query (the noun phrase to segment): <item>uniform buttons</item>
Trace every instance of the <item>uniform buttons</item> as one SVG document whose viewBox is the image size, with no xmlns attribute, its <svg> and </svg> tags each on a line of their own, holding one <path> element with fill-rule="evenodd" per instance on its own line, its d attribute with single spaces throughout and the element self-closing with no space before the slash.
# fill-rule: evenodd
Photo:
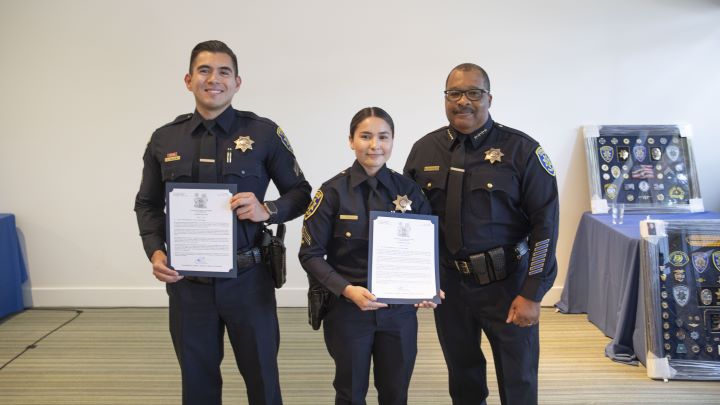
<svg viewBox="0 0 720 405">
<path fill-rule="evenodd" d="M 352 236 L 351 231 L 350 233 L 349 231 L 345 233 L 345 235 L 348 239 L 349 238 Z"/>
<path fill-rule="evenodd" d="M 493 184 L 491 183 L 487 183 L 487 187 L 489 188 L 493 188 Z"/>
<path fill-rule="evenodd" d="M 427 183 L 427 188 L 430 188 L 432 185 L 432 183 L 430 182 Z"/>
<path fill-rule="evenodd" d="M 245 170 L 241 170 L 241 174 L 245 174 Z"/>
</svg>

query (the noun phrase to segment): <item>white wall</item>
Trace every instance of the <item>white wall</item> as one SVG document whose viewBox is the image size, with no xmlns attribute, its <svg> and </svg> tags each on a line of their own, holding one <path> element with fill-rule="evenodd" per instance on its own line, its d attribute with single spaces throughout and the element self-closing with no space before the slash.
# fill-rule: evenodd
<svg viewBox="0 0 720 405">
<path fill-rule="evenodd" d="M 714 176 L 720 173 L 718 96 L 720 92 L 720 4 L 717 0 L 499 1 L 286 1 L 175 1 L 5 0 L 0 3 L 0 212 L 14 212 L 26 247 L 33 305 L 38 306 L 166 305 L 164 287 L 154 280 L 141 247 L 132 206 L 139 183 L 143 149 L 153 129 L 194 108 L 193 99 L 182 83 L 192 46 L 206 39 L 222 39 L 238 53 L 243 85 L 234 102 L 235 108 L 251 110 L 277 121 L 289 136 L 302 167 L 314 188 L 351 163 L 353 155 L 345 143 L 350 118 L 360 107 L 380 105 L 393 115 L 397 128 L 394 156 L 389 167 L 401 170 L 412 143 L 422 135 L 445 124 L 442 92 L 446 75 L 454 65 L 467 61 L 478 63 L 489 71 L 495 100 L 491 112 L 497 121 L 524 131 L 540 141 L 556 165 L 561 196 L 561 224 L 558 257 L 561 272 L 545 304 L 552 304 L 559 297 L 578 220 L 589 204 L 585 157 L 579 127 L 585 124 L 646 124 L 687 122 L 694 126 L 697 163 L 706 209 L 720 210 L 720 191 Z M 280 305 L 304 305 L 305 277 L 296 257 L 300 223 L 298 219 L 289 226 L 289 282 L 279 293 Z"/>
</svg>

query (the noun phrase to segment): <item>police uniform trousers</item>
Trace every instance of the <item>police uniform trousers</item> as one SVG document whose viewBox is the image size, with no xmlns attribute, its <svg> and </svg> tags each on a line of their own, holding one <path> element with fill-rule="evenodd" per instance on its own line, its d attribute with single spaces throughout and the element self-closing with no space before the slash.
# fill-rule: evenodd
<svg viewBox="0 0 720 405">
<path fill-rule="evenodd" d="M 183 279 L 176 283 L 167 284 L 170 305 L 169 309 L 170 329 L 174 347 L 181 368 L 183 405 L 200 405 L 221 404 L 222 382 L 220 367 L 223 358 L 224 334 L 226 328 L 237 365 L 246 384 L 248 400 L 251 405 L 282 405 L 277 364 L 277 355 L 279 347 L 279 329 L 276 311 L 275 289 L 270 275 L 264 265 L 257 264 L 245 269 L 239 269 L 237 278 L 216 278 L 212 284 L 204 284 Z"/>
<path fill-rule="evenodd" d="M 335 405 L 364 405 L 368 389 L 371 358 L 374 365 L 374 379 L 380 405 L 407 405 L 407 393 L 417 353 L 417 309 L 412 305 L 396 305 L 372 311 L 362 311 L 352 302 L 342 297 L 333 297 L 327 314 L 323 321 L 325 342 L 329 353 L 335 362 L 335 378 L 333 384 L 336 391 Z"/>
<path fill-rule="evenodd" d="M 503 405 L 537 405 L 537 376 L 539 353 L 539 330 L 537 324 L 531 327 L 521 327 L 505 322 L 511 304 L 520 291 L 526 275 L 527 254 L 520 264 L 514 263 L 511 267 L 517 267 L 506 279 L 481 286 L 471 277 L 462 275 L 444 259 L 441 271 L 441 285 L 446 294 L 446 299 L 434 311 L 437 332 L 448 368 L 450 393 L 453 405 L 473 405 L 484 404 L 488 394 L 485 357 L 480 346 L 482 330 L 487 337 L 492 350 L 501 401 Z"/>
</svg>

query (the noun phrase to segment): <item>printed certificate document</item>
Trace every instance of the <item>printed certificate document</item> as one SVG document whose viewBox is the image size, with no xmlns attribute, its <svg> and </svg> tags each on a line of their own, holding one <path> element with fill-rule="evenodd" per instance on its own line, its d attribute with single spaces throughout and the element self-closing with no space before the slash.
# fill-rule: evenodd
<svg viewBox="0 0 720 405">
<path fill-rule="evenodd" d="M 404 304 L 417 303 L 424 300 L 440 303 L 438 292 L 440 288 L 439 277 L 438 220 L 436 216 L 386 212 L 370 211 L 370 228 L 368 289 L 382 302 L 392 304 Z"/>
<path fill-rule="evenodd" d="M 235 277 L 237 273 L 236 258 L 236 237 L 237 219 L 230 207 L 230 199 L 236 192 L 237 186 L 232 184 L 178 183 L 166 183 L 166 235 L 168 259 L 168 266 L 184 275 L 211 277 Z"/>
</svg>

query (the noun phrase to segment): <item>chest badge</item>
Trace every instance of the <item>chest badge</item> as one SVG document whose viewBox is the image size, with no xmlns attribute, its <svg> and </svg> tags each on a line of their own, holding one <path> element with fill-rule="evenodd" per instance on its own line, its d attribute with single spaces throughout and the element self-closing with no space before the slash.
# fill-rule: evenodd
<svg viewBox="0 0 720 405">
<path fill-rule="evenodd" d="M 395 211 L 402 211 L 400 212 L 404 213 L 407 211 L 411 211 L 412 210 L 411 206 L 412 202 L 407 196 L 408 195 L 402 195 L 404 196 L 397 195 L 396 199 L 392 202 L 395 204 Z"/>
<path fill-rule="evenodd" d="M 489 150 L 485 151 L 485 160 L 489 161 L 492 165 L 496 162 L 501 162 L 501 159 L 504 155 L 499 148 L 490 148 Z"/>
<path fill-rule="evenodd" d="M 239 136 L 237 140 L 234 141 L 235 145 L 235 149 L 239 149 L 243 152 L 246 152 L 248 150 L 252 150 L 252 144 L 256 141 L 254 141 L 248 136 Z"/>
</svg>

